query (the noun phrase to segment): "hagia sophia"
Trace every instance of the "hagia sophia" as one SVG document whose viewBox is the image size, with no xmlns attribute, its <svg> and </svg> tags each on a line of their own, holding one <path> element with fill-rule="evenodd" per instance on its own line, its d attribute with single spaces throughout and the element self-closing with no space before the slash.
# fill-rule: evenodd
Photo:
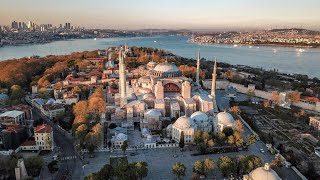
<svg viewBox="0 0 320 180">
<path fill-rule="evenodd" d="M 166 120 L 175 120 L 174 124 L 170 124 L 165 128 L 167 137 L 172 139 L 178 142 L 180 138 L 181 132 L 184 132 L 185 139 L 185 143 L 190 144 L 194 143 L 194 134 L 197 130 L 217 133 L 228 127 L 234 128 L 235 119 L 227 111 L 219 112 L 215 99 L 217 64 L 215 61 L 212 76 L 212 89 L 210 93 L 202 88 L 199 82 L 200 66 L 200 53 L 198 51 L 196 80 L 195 83 L 192 79 L 185 77 L 176 65 L 167 61 L 161 63 L 157 63 L 152 60 L 147 64 L 140 66 L 132 71 L 138 71 L 140 78 L 134 79 L 127 83 L 127 72 L 124 61 L 124 58 L 128 50 L 125 45 L 125 51 L 119 50 L 119 93 L 114 95 L 115 101 L 114 115 L 112 118 L 113 121 L 120 121 L 128 127 L 134 124 L 139 124 L 141 129 L 146 129 L 149 131 L 162 130 L 162 122 Z"/>
</svg>

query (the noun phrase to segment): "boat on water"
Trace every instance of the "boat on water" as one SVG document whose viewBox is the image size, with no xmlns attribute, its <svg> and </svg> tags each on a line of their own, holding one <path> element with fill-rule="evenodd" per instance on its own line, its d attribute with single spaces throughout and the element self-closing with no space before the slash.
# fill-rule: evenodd
<svg viewBox="0 0 320 180">
<path fill-rule="evenodd" d="M 238 47 L 238 45 L 236 44 L 232 45 L 235 47 Z"/>
<path fill-rule="evenodd" d="M 298 48 L 300 49 L 296 49 L 296 51 L 301 52 L 299 53 L 305 52 L 305 49 L 304 49 Z"/>
<path fill-rule="evenodd" d="M 94 38 L 94 40 L 97 40 L 97 38 Z"/>
</svg>

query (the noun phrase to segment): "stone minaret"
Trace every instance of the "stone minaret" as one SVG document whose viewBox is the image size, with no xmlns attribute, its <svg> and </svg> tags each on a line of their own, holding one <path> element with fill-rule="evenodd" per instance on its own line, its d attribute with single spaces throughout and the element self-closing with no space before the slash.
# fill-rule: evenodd
<svg viewBox="0 0 320 180">
<path fill-rule="evenodd" d="M 217 66 L 216 62 L 216 58 L 215 57 L 214 70 L 213 68 L 212 81 L 211 96 L 215 96 L 216 84 L 216 74 L 217 76 L 216 72 Z"/>
<path fill-rule="evenodd" d="M 196 84 L 198 85 L 201 83 L 199 83 L 200 69 L 200 48 L 198 51 L 197 65 L 196 78 Z"/>
<path fill-rule="evenodd" d="M 122 50 L 120 50 L 119 53 L 119 82 L 120 98 L 120 107 L 122 107 L 127 104 L 126 86 L 126 69 L 124 59 L 122 52 Z"/>
</svg>

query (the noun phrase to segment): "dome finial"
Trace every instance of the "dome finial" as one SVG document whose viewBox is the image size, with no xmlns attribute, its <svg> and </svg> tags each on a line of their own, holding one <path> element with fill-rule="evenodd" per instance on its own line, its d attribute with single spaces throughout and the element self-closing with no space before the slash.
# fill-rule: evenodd
<svg viewBox="0 0 320 180">
<path fill-rule="evenodd" d="M 267 171 L 271 170 L 270 169 L 269 163 L 265 163 L 264 169 Z"/>
</svg>

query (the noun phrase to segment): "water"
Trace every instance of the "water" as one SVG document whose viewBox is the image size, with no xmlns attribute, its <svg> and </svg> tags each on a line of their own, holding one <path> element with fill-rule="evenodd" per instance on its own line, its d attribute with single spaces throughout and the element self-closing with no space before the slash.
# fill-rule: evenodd
<svg viewBox="0 0 320 180">
<path fill-rule="evenodd" d="M 306 74 L 312 77 L 316 77 L 320 78 L 320 49 L 306 48 L 304 52 L 299 52 L 297 48 L 285 47 L 266 47 L 262 46 L 258 47 L 241 46 L 235 47 L 232 45 L 199 45 L 188 42 L 189 37 L 165 36 L 159 37 L 145 37 L 123 38 L 89 39 L 84 39 L 65 41 L 59 41 L 46 44 L 18 46 L 10 46 L 0 48 L 0 60 L 25 57 L 26 56 L 37 55 L 41 56 L 63 54 L 68 54 L 72 52 L 76 52 L 88 50 L 104 49 L 108 47 L 117 46 L 128 42 L 129 46 L 134 46 L 153 47 L 167 50 L 173 53 L 184 57 L 193 58 L 197 58 L 197 50 L 201 48 L 201 56 L 209 60 L 213 60 L 215 56 L 220 61 L 232 64 L 237 64 L 248 65 L 254 67 L 262 67 L 266 69 L 272 69 L 276 68 L 280 71 L 278 72 Z"/>
</svg>

